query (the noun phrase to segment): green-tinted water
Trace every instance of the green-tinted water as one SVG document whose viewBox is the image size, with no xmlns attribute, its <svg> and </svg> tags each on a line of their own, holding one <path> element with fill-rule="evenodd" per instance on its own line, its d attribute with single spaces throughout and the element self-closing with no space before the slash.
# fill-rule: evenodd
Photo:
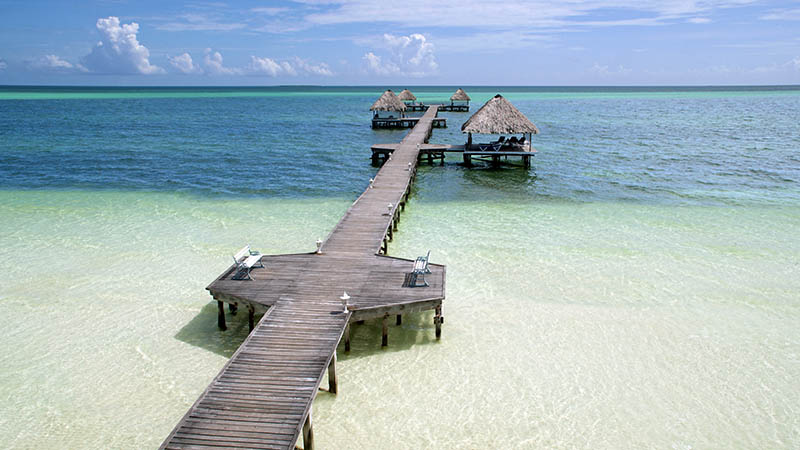
<svg viewBox="0 0 800 450">
<path fill-rule="evenodd" d="M 316 442 L 323 448 L 795 448 L 800 442 L 800 334 L 800 205 L 796 92 L 668 92 L 663 100 L 650 93 L 511 92 L 509 96 L 542 130 L 534 169 L 463 169 L 452 159 L 443 167 L 423 167 L 389 254 L 411 258 L 431 248 L 433 261 L 449 265 L 443 340 L 435 342 L 430 314 L 411 316 L 390 330 L 390 347 L 382 351 L 378 322 L 353 327 L 353 350 L 339 359 L 340 395 L 320 393 L 314 405 Z M 361 91 L 356 95 L 278 95 L 286 109 L 261 98 L 10 100 L 1 103 L 0 292 L 7 327 L 0 348 L 0 446 L 14 448 L 156 448 L 246 336 L 246 315 L 232 320 L 227 333 L 216 330 L 215 307 L 203 288 L 227 266 L 227 255 L 245 243 L 269 253 L 308 251 L 330 230 L 376 169 L 368 166 L 368 144 L 398 140 L 404 132 L 371 132 L 364 110 L 375 96 Z M 449 113 L 450 129 L 434 131 L 433 142 L 459 142 L 458 126 L 467 116 Z M 475 98 L 489 98 L 491 90 L 467 90 Z"/>
</svg>

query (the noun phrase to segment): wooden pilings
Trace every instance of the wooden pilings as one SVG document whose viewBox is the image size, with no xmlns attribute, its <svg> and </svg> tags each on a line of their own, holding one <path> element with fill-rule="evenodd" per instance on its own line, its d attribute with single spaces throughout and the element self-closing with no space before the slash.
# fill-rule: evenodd
<svg viewBox="0 0 800 450">
<path fill-rule="evenodd" d="M 345 328 L 344 332 L 344 336 L 343 336 L 345 344 L 345 352 L 349 352 L 351 348 L 350 329 L 350 324 L 349 321 Z"/>
<path fill-rule="evenodd" d="M 385 314 L 382 320 L 382 342 L 381 346 L 385 348 L 388 344 L 388 314 Z"/>
<path fill-rule="evenodd" d="M 309 407 L 309 411 L 303 426 L 302 435 L 303 433 L 303 450 L 313 450 L 314 446 L 313 439 L 312 416 L 311 410 Z"/>
<path fill-rule="evenodd" d="M 218 305 L 218 328 L 224 331 L 228 328 L 226 326 L 225 311 L 224 302 L 220 301 L 217 301 Z"/>
<path fill-rule="evenodd" d="M 253 305 L 248 305 L 248 319 L 249 331 L 252 332 L 254 328 L 255 322 L 255 309 Z"/>
<path fill-rule="evenodd" d="M 328 392 L 335 394 L 338 392 L 338 381 L 336 373 L 336 363 L 337 359 L 336 352 L 335 350 L 328 367 L 328 381 L 329 387 Z"/>
<path fill-rule="evenodd" d="M 397 314 L 396 319 L 396 325 L 398 326 L 402 325 L 402 316 L 401 314 Z"/>
<path fill-rule="evenodd" d="M 443 322 L 442 309 L 441 304 L 435 308 L 434 325 L 435 323 L 435 335 L 437 339 L 441 339 L 441 326 Z"/>
</svg>

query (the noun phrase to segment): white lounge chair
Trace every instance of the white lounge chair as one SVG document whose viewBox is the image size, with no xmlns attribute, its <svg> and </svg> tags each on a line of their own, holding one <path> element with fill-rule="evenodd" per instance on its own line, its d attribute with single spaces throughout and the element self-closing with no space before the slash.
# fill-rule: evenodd
<svg viewBox="0 0 800 450">
<path fill-rule="evenodd" d="M 430 249 L 425 257 L 420 256 L 416 259 L 413 270 L 410 275 L 408 286 L 411 287 L 425 287 L 429 286 L 428 282 L 424 278 L 426 274 L 430 274 L 431 272 L 428 266 L 428 262 L 430 254 Z M 423 284 L 419 285 L 417 282 L 420 277 Z"/>
<path fill-rule="evenodd" d="M 264 267 L 261 261 L 262 256 L 259 252 L 251 250 L 248 244 L 233 256 L 235 271 L 232 279 L 239 280 L 248 279 L 253 280 L 253 279 L 250 273 L 252 268 L 262 268 Z"/>
</svg>

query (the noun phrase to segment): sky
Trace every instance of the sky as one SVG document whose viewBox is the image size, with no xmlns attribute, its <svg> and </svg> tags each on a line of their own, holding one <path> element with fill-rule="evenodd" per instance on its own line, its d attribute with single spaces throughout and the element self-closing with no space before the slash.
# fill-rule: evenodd
<svg viewBox="0 0 800 450">
<path fill-rule="evenodd" d="M 800 1 L 710 0 L 571 0 L 560 2 L 493 0 L 319 0 L 208 2 L 199 1 L 99 0 L 74 1 L 0 0 L 0 84 L 97 85 L 223 85 L 526 85 L 707 85 L 800 84 Z"/>
</svg>

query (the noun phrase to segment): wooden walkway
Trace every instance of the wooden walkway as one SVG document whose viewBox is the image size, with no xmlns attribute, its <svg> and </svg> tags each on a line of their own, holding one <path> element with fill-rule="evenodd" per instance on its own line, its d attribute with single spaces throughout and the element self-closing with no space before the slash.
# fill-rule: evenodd
<svg viewBox="0 0 800 450">
<path fill-rule="evenodd" d="M 421 119 L 418 117 L 404 117 L 402 118 L 372 118 L 372 128 L 388 128 L 392 129 L 397 128 L 414 128 Z M 437 128 L 446 128 L 446 118 L 438 118 L 434 116 L 431 120 L 430 127 Z M 438 113 L 438 105 L 436 110 Z"/>
<path fill-rule="evenodd" d="M 465 144 L 455 145 L 449 145 L 424 143 L 419 148 L 418 160 L 422 161 L 426 159 L 431 165 L 435 160 L 444 165 L 445 153 L 457 153 L 462 155 L 464 164 L 471 167 L 474 160 L 484 161 L 496 165 L 507 161 L 510 156 L 512 161 L 518 158 L 524 167 L 531 168 L 531 157 L 535 155 L 538 151 L 529 144 L 516 147 L 509 146 L 496 150 L 485 149 L 486 145 L 472 144 L 468 149 Z M 376 144 L 371 147 L 373 164 L 377 165 L 386 160 L 394 153 L 401 144 L 393 143 L 386 144 Z"/>
<path fill-rule="evenodd" d="M 424 144 L 430 136 L 437 108 L 430 107 L 377 173 L 373 184 L 352 205 L 321 246 L 321 253 L 271 255 L 262 257 L 264 267 L 252 270 L 253 281 L 231 280 L 235 268 L 231 267 L 207 287 L 219 305 L 219 326 L 225 330 L 225 302 L 232 312 L 247 308 L 252 332 L 162 444 L 161 449 L 194 448 L 293 449 L 302 432 L 304 449 L 308 450 L 314 447 L 311 406 L 327 369 L 328 390 L 334 394 L 338 391 L 335 369 L 337 347 L 343 338 L 345 351 L 349 351 L 350 322 L 373 318 L 383 318 L 383 345 L 387 345 L 390 315 L 399 325 L 403 313 L 433 309 L 436 337 L 440 336 L 442 323 L 441 306 L 445 291 L 445 266 L 430 264 L 432 273 L 426 276 L 429 287 L 406 287 L 408 273 L 412 270 L 415 261 L 384 256 L 406 203 L 416 170 L 418 144 Z M 345 290 L 351 296 L 346 313 L 340 298 Z M 258 324 L 253 323 L 256 311 L 267 309 Z"/>
</svg>

